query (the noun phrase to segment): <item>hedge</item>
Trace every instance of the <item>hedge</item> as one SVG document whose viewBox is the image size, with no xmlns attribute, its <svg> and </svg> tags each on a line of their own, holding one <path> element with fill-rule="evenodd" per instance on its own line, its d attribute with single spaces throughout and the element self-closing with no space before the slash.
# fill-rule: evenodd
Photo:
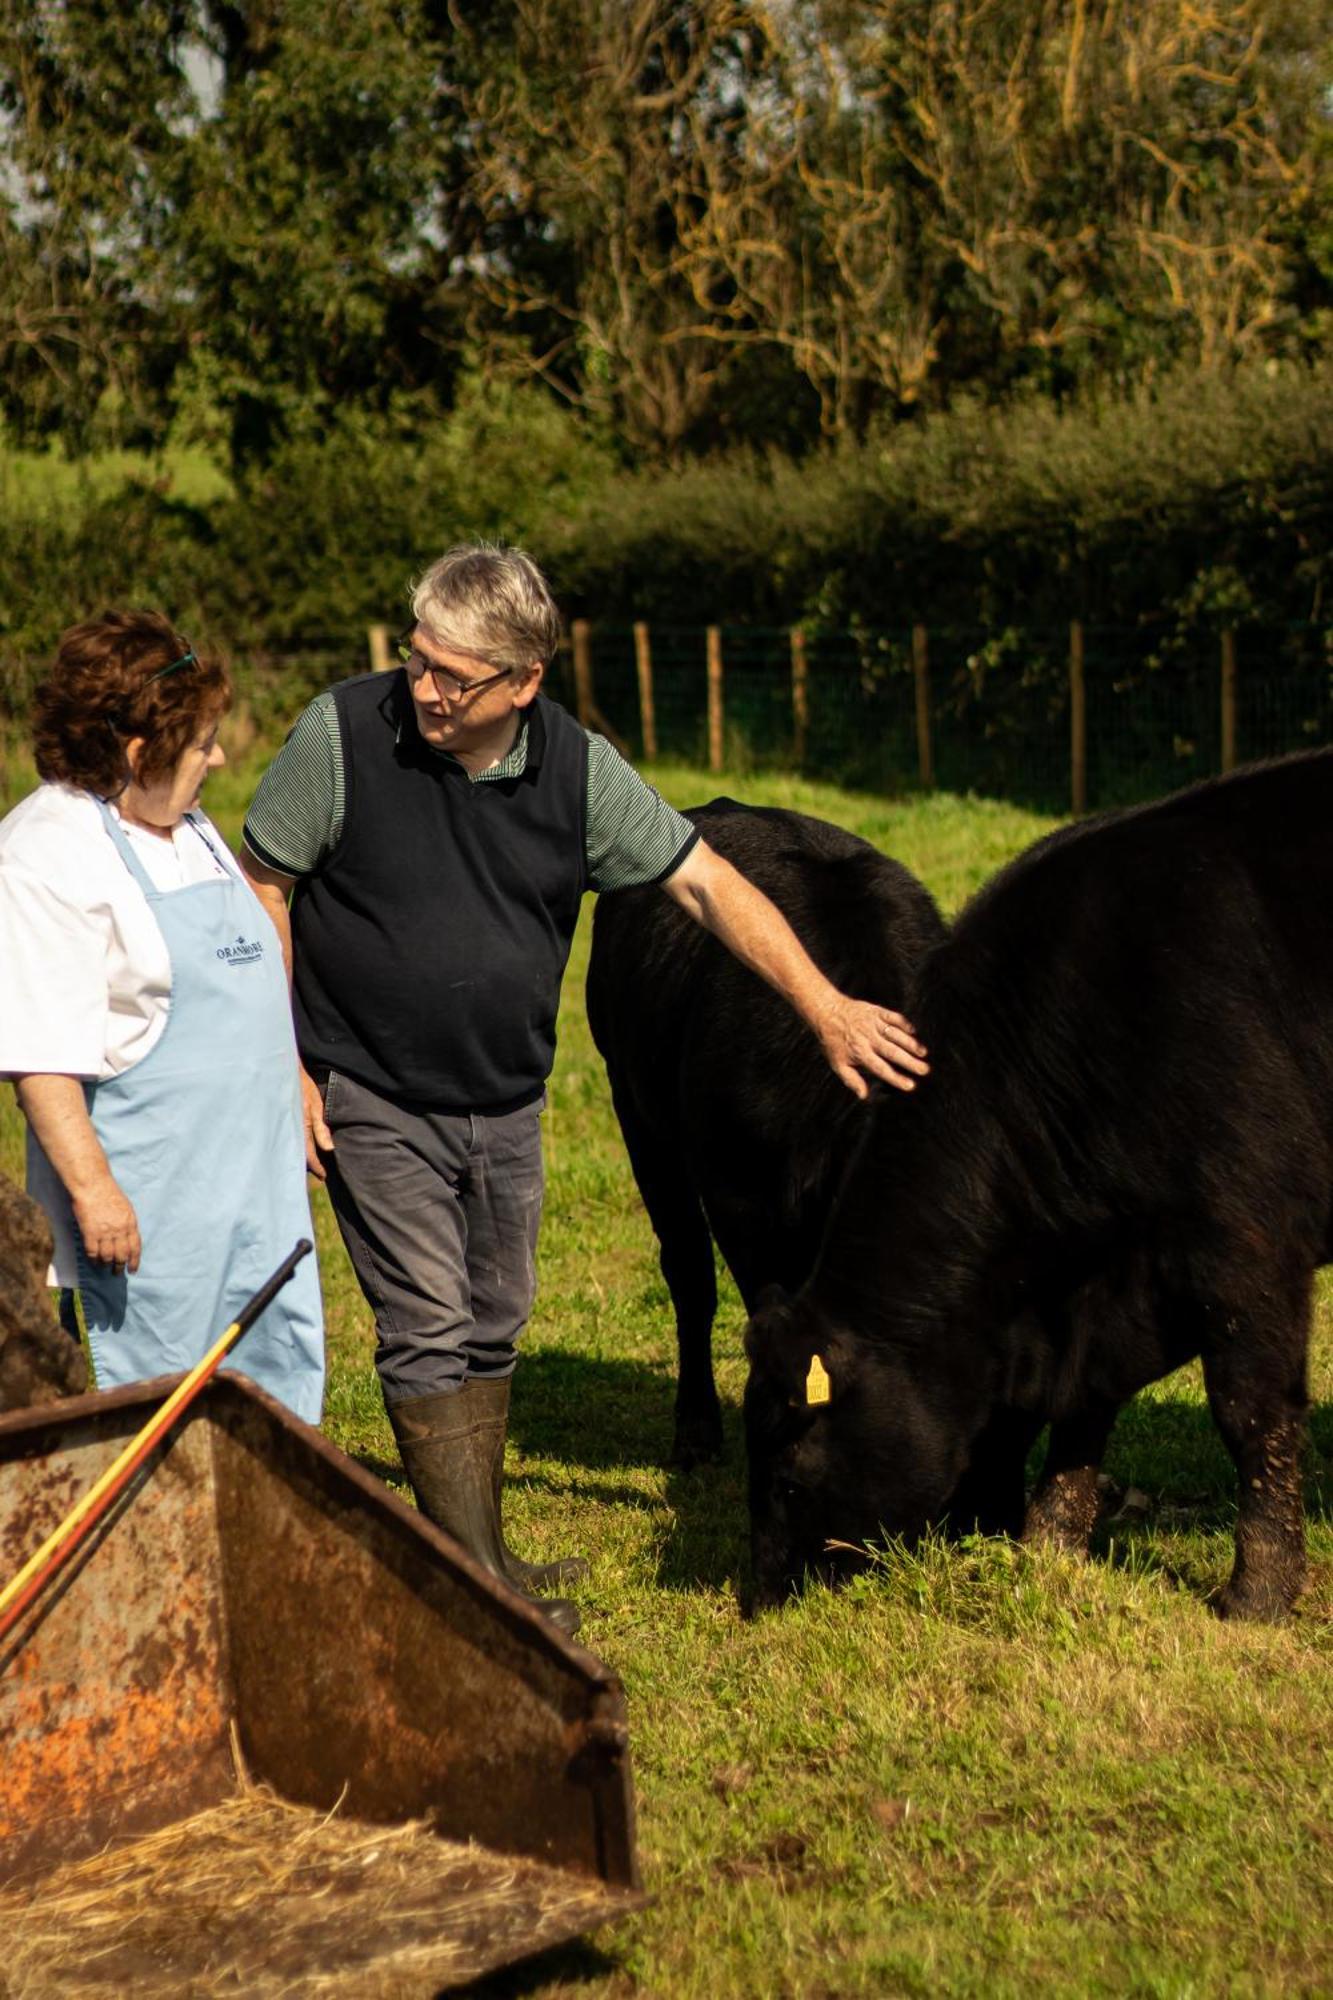
<svg viewBox="0 0 1333 2000">
<path fill-rule="evenodd" d="M 163 477 L 94 482 L 44 503 L 28 483 L 0 482 L 0 654 L 10 708 L 20 705 L 32 671 L 66 623 L 112 601 L 157 604 L 203 639 L 249 657 L 330 651 L 359 663 L 366 623 L 400 618 L 411 573 L 451 540 L 483 534 L 521 540 L 546 564 L 568 614 L 602 621 L 781 626 L 848 634 L 944 623 L 990 633 L 1059 627 L 1073 617 L 1136 634 L 1163 658 L 1180 631 L 1253 621 L 1268 626 L 1323 618 L 1333 555 L 1333 402 L 1329 371 L 1272 367 L 1170 380 L 1152 393 L 1061 410 L 1047 403 L 954 410 L 849 450 L 799 460 L 737 456 L 672 471 L 622 466 L 573 419 L 531 393 L 493 394 L 473 384 L 455 416 L 430 436 L 349 426 L 320 444 L 293 448 L 206 504 L 186 504 Z"/>
</svg>

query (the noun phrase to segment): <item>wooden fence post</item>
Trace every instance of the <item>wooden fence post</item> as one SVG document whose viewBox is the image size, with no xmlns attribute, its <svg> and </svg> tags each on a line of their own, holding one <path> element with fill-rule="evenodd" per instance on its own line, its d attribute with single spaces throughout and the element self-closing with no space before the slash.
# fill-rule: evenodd
<svg viewBox="0 0 1333 2000">
<path fill-rule="evenodd" d="M 1084 630 L 1081 620 L 1071 621 L 1069 632 L 1070 748 L 1071 780 L 1071 810 L 1074 815 L 1083 815 L 1087 809 L 1086 710 L 1086 695 L 1084 665 Z"/>
<path fill-rule="evenodd" d="M 794 720 L 794 759 L 799 769 L 804 764 L 807 748 L 809 716 L 808 664 L 803 627 L 793 627 L 790 636 L 793 716 Z"/>
<path fill-rule="evenodd" d="M 1224 773 L 1234 770 L 1237 760 L 1237 667 L 1235 631 L 1227 628 L 1221 635 L 1221 769 Z"/>
<path fill-rule="evenodd" d="M 592 726 L 595 708 L 593 695 L 589 621 L 582 619 L 572 621 L 571 630 L 576 711 L 580 724 L 586 728 Z"/>
<path fill-rule="evenodd" d="M 713 773 L 724 769 L 724 734 L 723 667 L 720 627 L 710 625 L 707 629 L 708 744 L 709 768 Z"/>
<path fill-rule="evenodd" d="M 654 762 L 658 755 L 649 628 L 646 623 L 636 622 L 633 626 L 644 759 Z"/>
<path fill-rule="evenodd" d="M 931 734 L 928 635 L 925 625 L 915 624 L 912 631 L 912 651 L 915 692 L 916 731 L 920 782 L 923 790 L 933 789 L 934 776 Z"/>
<path fill-rule="evenodd" d="M 390 654 L 389 643 L 389 627 L 384 624 L 372 624 L 367 629 L 367 639 L 371 672 L 386 672 L 393 664 Z"/>
</svg>

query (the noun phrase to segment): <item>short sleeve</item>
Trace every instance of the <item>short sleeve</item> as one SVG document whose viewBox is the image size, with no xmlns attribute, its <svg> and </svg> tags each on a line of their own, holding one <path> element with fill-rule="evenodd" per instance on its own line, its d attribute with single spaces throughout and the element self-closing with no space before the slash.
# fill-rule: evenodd
<svg viewBox="0 0 1333 2000">
<path fill-rule="evenodd" d="M 591 886 L 602 891 L 661 881 L 674 872 L 700 838 L 697 827 L 665 801 L 604 738 L 589 733 L 587 809 L 587 863 Z"/>
<path fill-rule="evenodd" d="M 331 692 L 321 695 L 305 709 L 261 779 L 245 821 L 244 843 L 262 864 L 295 877 L 311 874 L 330 852 L 340 833 L 344 808 L 342 750 L 337 710 Z"/>
<path fill-rule="evenodd" d="M 110 918 L 105 908 L 81 908 L 67 900 L 19 860 L 0 860 L 0 963 L 5 969 L 0 985 L 0 1074 L 52 1073 L 96 1079 L 102 1074 L 107 1039 L 110 1002 L 108 971 Z"/>
</svg>

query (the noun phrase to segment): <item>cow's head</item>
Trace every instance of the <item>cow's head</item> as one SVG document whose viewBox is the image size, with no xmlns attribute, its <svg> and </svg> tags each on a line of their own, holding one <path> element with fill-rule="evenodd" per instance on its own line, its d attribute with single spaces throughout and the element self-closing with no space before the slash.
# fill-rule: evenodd
<svg viewBox="0 0 1333 2000">
<path fill-rule="evenodd" d="M 756 1610 L 780 1602 L 798 1590 L 808 1575 L 832 1582 L 858 1565 L 865 1543 L 894 1536 L 916 1537 L 945 1510 L 967 1459 L 968 1431 L 935 1380 L 909 1368 L 901 1351 L 833 1325 L 806 1299 L 792 1300 L 774 1290 L 766 1295 L 744 1336 L 750 1369 L 745 1396 L 754 1597 Z"/>
</svg>

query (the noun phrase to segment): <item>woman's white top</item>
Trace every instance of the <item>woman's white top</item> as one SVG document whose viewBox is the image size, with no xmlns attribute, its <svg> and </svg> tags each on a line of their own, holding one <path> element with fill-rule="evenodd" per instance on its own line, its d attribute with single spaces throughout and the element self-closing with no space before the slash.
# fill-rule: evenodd
<svg viewBox="0 0 1333 2000">
<path fill-rule="evenodd" d="M 55 1072 L 98 1081 L 126 1072 L 149 1053 L 164 1029 L 170 1000 L 171 972 L 166 946 L 148 903 L 114 848 L 91 795 L 59 784 L 42 784 L 0 822 L 0 1075 Z M 170 840 L 121 822 L 155 887 L 166 891 L 236 872 L 224 842 L 202 813 L 196 811 L 176 826 Z"/>
<path fill-rule="evenodd" d="M 52 1072 L 100 1082 L 129 1070 L 149 1053 L 165 1028 L 170 1003 L 171 967 L 165 942 L 147 901 L 109 839 L 95 801 L 86 791 L 45 783 L 0 821 L 0 1076 Z M 167 839 L 121 821 L 154 886 L 167 891 L 238 872 L 221 837 L 202 813 L 188 814 Z M 68 1196 L 45 1154 L 28 1132 L 28 1189 L 53 1224 L 54 1256 L 48 1282 L 69 1287 L 77 1283 L 74 1223 Z"/>
</svg>

